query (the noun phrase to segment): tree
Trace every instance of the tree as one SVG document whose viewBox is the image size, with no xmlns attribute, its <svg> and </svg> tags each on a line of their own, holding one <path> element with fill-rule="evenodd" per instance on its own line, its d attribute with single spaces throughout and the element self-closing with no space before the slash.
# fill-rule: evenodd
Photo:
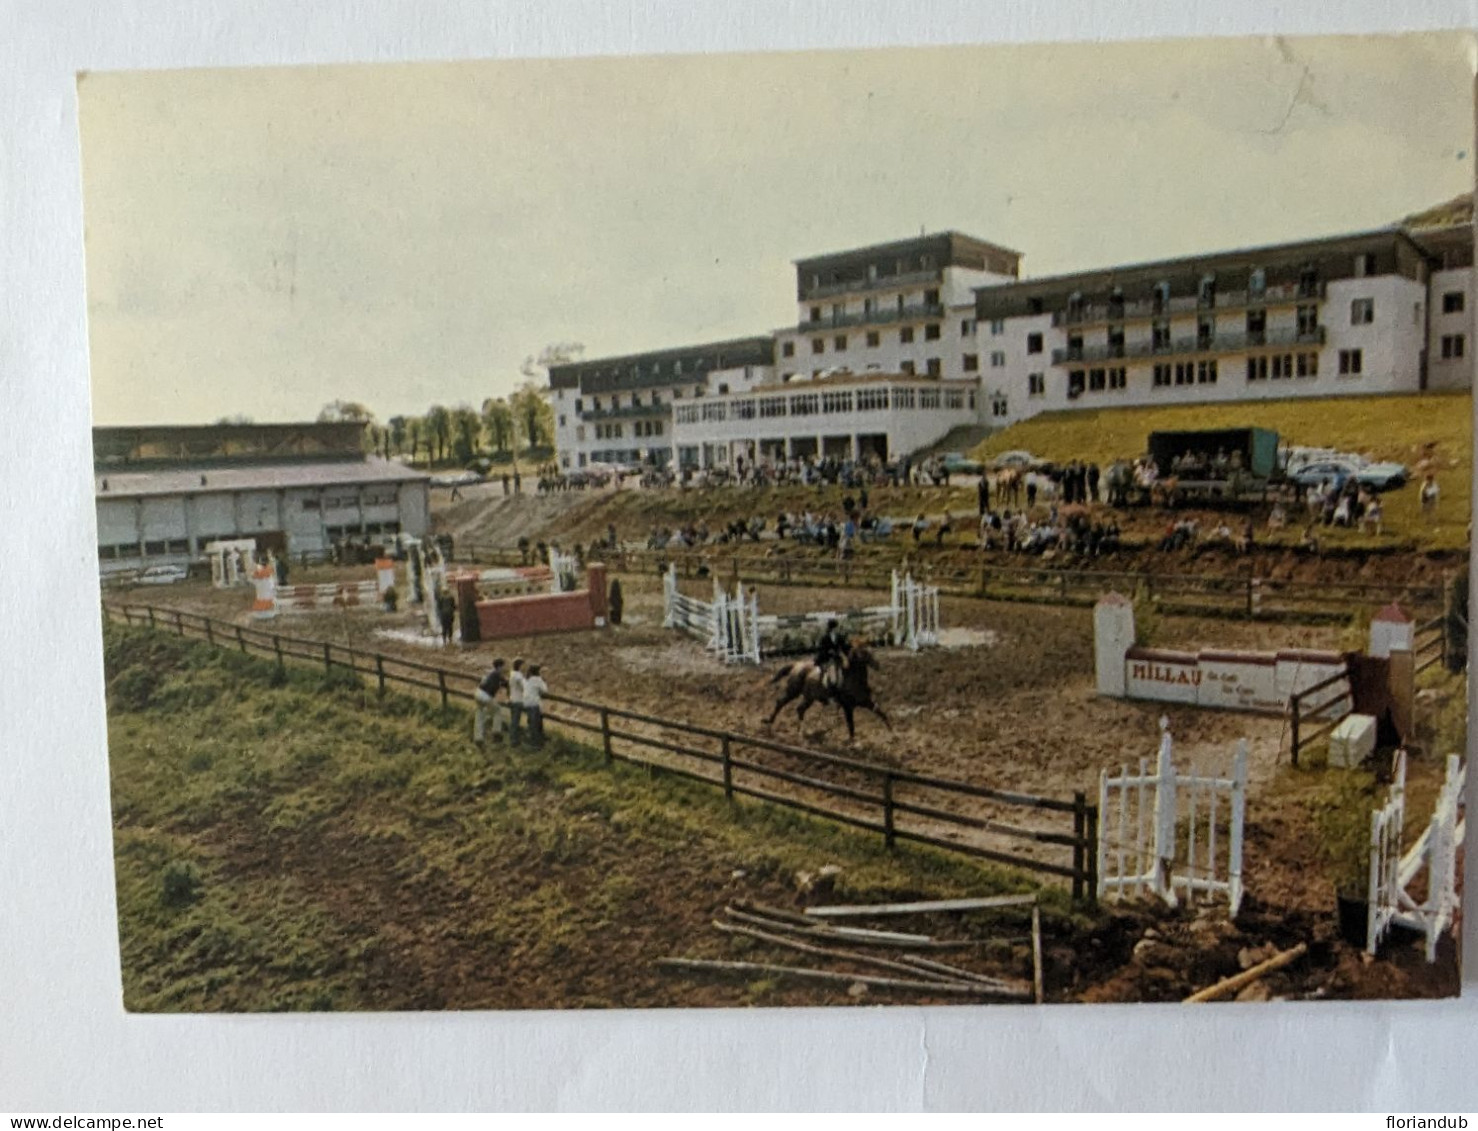
<svg viewBox="0 0 1478 1131">
<path fill-rule="evenodd" d="M 335 400 L 323 406 L 317 418 L 318 422 L 360 422 L 369 423 L 374 421 L 374 414 L 362 403 Z"/>
<path fill-rule="evenodd" d="M 418 417 L 408 417 L 405 422 L 406 438 L 410 446 L 410 454 L 411 464 L 415 463 L 425 434 L 423 421 Z"/>
<path fill-rule="evenodd" d="M 522 432 L 525 448 L 539 447 L 546 442 L 552 444 L 554 432 L 554 418 L 553 409 L 544 397 L 544 390 L 533 380 L 528 380 L 513 395 L 511 406 L 518 430 Z"/>
<path fill-rule="evenodd" d="M 245 414 L 238 413 L 219 418 L 215 423 L 219 426 L 241 426 L 255 424 L 253 418 Z"/>
<path fill-rule="evenodd" d="M 451 415 L 448 409 L 441 405 L 433 405 L 426 414 L 424 431 L 433 460 L 438 461 L 444 459 L 451 437 Z"/>
<path fill-rule="evenodd" d="M 451 411 L 451 428 L 453 435 L 453 454 L 455 463 L 465 466 L 477 453 L 480 447 L 482 424 L 480 415 L 467 404 L 460 404 Z"/>
<path fill-rule="evenodd" d="M 515 424 L 513 412 L 506 398 L 487 398 L 482 405 L 482 415 L 484 425 L 494 452 L 508 452 L 512 450 L 515 434 Z"/>
<path fill-rule="evenodd" d="M 390 418 L 387 425 L 389 445 L 397 455 L 403 451 L 407 436 L 407 418 L 401 414 Z"/>
</svg>

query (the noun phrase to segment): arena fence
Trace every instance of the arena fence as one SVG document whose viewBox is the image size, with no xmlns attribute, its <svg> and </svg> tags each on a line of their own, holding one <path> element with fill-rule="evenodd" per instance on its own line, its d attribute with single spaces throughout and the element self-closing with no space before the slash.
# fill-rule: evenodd
<svg viewBox="0 0 1478 1131">
<path fill-rule="evenodd" d="M 1398 600 L 1404 607 L 1434 612 L 1442 608 L 1445 588 L 1438 584 L 1409 584 L 1398 588 L 1388 584 L 1302 582 L 1264 578 L 1193 574 L 1180 571 L 1159 573 L 1077 569 L 981 562 L 978 552 L 930 550 L 908 555 L 906 571 L 948 595 L 1054 604 L 1091 606 L 1107 592 L 1142 593 L 1164 612 L 1268 620 L 1316 621 L 1347 620 L 1356 608 Z M 655 575 L 675 564 L 681 577 L 717 576 L 746 583 L 890 589 L 892 571 L 902 568 L 903 555 L 836 561 L 789 553 L 737 554 L 709 546 L 679 551 L 599 548 L 601 556 L 615 572 Z M 457 560 L 515 565 L 523 558 L 519 551 L 459 540 L 455 546 Z"/>
<path fill-rule="evenodd" d="M 586 735 L 597 741 L 607 763 L 624 762 L 657 773 L 670 773 L 722 789 L 726 798 L 749 797 L 881 835 L 888 849 L 903 840 L 1070 881 L 1073 900 L 1094 903 L 1097 891 L 1097 809 L 1080 790 L 1070 800 L 995 789 L 666 718 L 573 697 L 549 694 L 544 699 L 559 710 L 543 712 L 547 723 Z M 477 674 L 300 636 L 288 636 L 172 608 L 104 602 L 104 616 L 116 623 L 150 627 L 273 660 L 282 668 L 288 661 L 351 672 L 374 684 L 379 695 L 394 685 L 437 697 L 442 707 L 474 700 Z"/>
</svg>

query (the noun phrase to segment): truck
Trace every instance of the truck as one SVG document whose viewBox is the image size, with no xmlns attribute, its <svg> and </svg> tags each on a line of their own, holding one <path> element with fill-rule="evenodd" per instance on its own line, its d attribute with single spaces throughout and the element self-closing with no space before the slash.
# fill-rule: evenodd
<svg viewBox="0 0 1478 1131">
<path fill-rule="evenodd" d="M 1245 427 L 1241 428 L 1153 432 L 1148 439 L 1147 450 L 1156 465 L 1160 481 L 1175 480 L 1174 495 L 1181 500 L 1235 502 L 1264 500 L 1269 487 L 1280 475 L 1278 432 L 1267 428 Z"/>
</svg>

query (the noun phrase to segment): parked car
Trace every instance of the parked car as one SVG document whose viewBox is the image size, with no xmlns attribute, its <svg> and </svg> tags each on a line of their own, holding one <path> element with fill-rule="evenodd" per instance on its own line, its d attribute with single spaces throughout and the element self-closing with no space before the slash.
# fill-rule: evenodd
<svg viewBox="0 0 1478 1131">
<path fill-rule="evenodd" d="M 981 463 L 968 457 L 962 452 L 953 451 L 943 453 L 941 457 L 941 463 L 946 472 L 952 474 L 980 474 L 984 469 Z"/>
<path fill-rule="evenodd" d="M 1046 462 L 1028 451 L 1022 450 L 1013 450 L 1002 453 L 991 461 L 991 467 L 997 470 L 1016 469 L 1025 471 L 1044 467 Z"/>
<path fill-rule="evenodd" d="M 185 580 L 188 576 L 188 570 L 186 566 L 177 564 L 161 564 L 148 567 L 139 574 L 136 580 L 136 584 L 151 585 L 171 584 Z"/>
<path fill-rule="evenodd" d="M 1395 463 L 1369 463 L 1357 457 L 1345 457 L 1306 462 L 1288 477 L 1291 481 L 1304 488 L 1333 481 L 1340 488 L 1352 477 L 1362 486 L 1377 491 L 1394 490 L 1404 485 L 1409 475 L 1406 466 Z"/>
<path fill-rule="evenodd" d="M 460 472 L 440 474 L 432 476 L 430 482 L 432 487 L 459 487 L 481 482 L 483 478 L 477 472 L 468 470 Z"/>
</svg>

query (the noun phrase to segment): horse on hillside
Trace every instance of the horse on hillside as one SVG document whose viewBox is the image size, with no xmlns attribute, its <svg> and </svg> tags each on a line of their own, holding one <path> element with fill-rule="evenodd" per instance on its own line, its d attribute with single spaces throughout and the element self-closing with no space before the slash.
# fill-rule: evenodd
<svg viewBox="0 0 1478 1131">
<path fill-rule="evenodd" d="M 785 680 L 773 711 L 766 721 L 767 726 L 771 725 L 785 706 L 798 698 L 802 700 L 797 712 L 798 720 L 803 719 L 806 712 L 813 703 L 835 702 L 842 708 L 850 739 L 855 739 L 854 712 L 861 707 L 877 715 L 891 731 L 891 721 L 873 700 L 868 681 L 868 670 L 879 665 L 865 644 L 853 643 L 849 649 L 839 683 L 833 687 L 825 684 L 821 670 L 811 658 L 784 665 L 771 679 L 772 685 Z"/>
</svg>

